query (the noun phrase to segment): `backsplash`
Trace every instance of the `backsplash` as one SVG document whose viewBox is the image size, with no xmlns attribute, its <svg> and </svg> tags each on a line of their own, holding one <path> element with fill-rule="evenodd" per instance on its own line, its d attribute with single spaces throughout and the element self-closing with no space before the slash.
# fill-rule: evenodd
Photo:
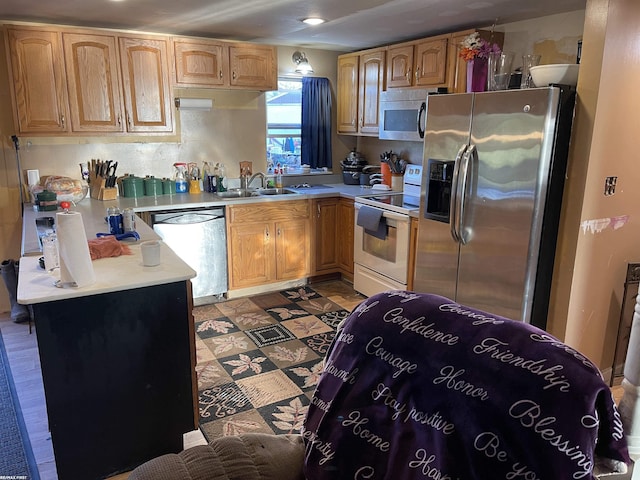
<svg viewBox="0 0 640 480">
<path fill-rule="evenodd" d="M 212 111 L 183 110 L 174 112 L 179 126 L 178 135 L 168 140 L 156 141 L 151 137 L 144 137 L 144 142 L 120 143 L 117 137 L 102 137 L 97 140 L 86 139 L 87 143 L 77 144 L 84 139 L 74 139 L 74 145 L 67 140 L 39 138 L 31 140 L 27 137 L 20 137 L 20 156 L 23 171 L 37 168 L 42 176 L 51 174 L 80 178 L 80 163 L 89 162 L 92 158 L 119 161 L 118 174 L 130 173 L 138 176 L 153 175 L 157 177 L 171 177 L 174 171 L 173 164 L 177 162 L 196 162 L 201 166 L 203 161 L 224 163 L 229 176 L 239 176 L 239 161 L 252 161 L 255 171 L 266 169 L 266 115 L 264 94 L 259 92 L 233 91 L 206 91 L 206 96 L 213 99 Z"/>
</svg>

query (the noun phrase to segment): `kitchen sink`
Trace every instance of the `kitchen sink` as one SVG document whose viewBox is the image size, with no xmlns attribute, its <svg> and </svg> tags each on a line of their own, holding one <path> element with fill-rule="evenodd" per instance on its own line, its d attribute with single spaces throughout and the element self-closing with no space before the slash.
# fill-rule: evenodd
<svg viewBox="0 0 640 480">
<path fill-rule="evenodd" d="M 285 188 L 262 188 L 257 190 L 258 195 L 275 195 L 292 194 L 297 193 L 293 191 Z"/>
<path fill-rule="evenodd" d="M 257 196 L 258 192 L 253 189 L 230 189 L 224 192 L 217 192 L 216 195 L 222 198 L 239 198 Z"/>
</svg>

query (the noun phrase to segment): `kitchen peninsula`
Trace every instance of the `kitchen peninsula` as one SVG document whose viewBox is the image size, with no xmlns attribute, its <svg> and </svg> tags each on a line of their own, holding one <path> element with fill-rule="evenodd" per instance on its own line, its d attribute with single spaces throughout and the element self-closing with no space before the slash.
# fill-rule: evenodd
<svg viewBox="0 0 640 480">
<path fill-rule="evenodd" d="M 55 216 L 56 212 L 36 212 L 28 204 L 24 210 L 18 301 L 33 307 L 50 428 L 59 478 L 98 479 L 131 468 L 157 455 L 182 450 L 182 434 L 197 427 L 197 384 L 194 371 L 195 358 L 190 281 L 196 273 L 163 243 L 161 266 L 142 267 L 140 242 L 126 242 L 134 254 L 93 261 L 97 282 L 84 288 L 57 288 L 53 286 L 55 278 L 40 268 L 38 262 L 40 251 L 35 224 L 35 217 Z M 107 207 L 133 208 L 140 215 L 157 210 L 239 205 L 257 202 L 275 206 L 279 202 L 308 201 L 329 196 L 353 198 L 367 191 L 358 186 L 338 184 L 314 192 L 238 199 L 223 199 L 208 193 L 118 199 L 107 202 L 86 198 L 71 209 L 82 214 L 87 238 L 94 238 L 96 233 L 109 231 L 105 216 Z M 153 229 L 138 217 L 137 228 L 141 241 L 158 238 Z"/>
<path fill-rule="evenodd" d="M 160 266 L 143 267 L 139 243 L 131 243 L 132 254 L 92 261 L 97 281 L 93 284 L 80 288 L 55 288 L 54 276 L 39 268 L 38 255 L 21 257 L 17 300 L 33 308 L 49 424 L 59 479 L 97 479 L 128 470 L 157 455 L 183 450 L 183 434 L 197 427 L 197 391 L 195 375 L 195 354 L 190 282 L 196 273 L 163 244 Z M 73 209 L 82 212 L 87 238 L 95 238 L 95 233 L 105 231 L 103 202 L 86 199 Z M 26 209 L 23 221 L 23 253 L 34 253 L 35 216 L 55 216 L 55 212 L 35 212 Z M 157 238 L 152 229 L 140 221 L 138 227 L 142 240 Z"/>
</svg>

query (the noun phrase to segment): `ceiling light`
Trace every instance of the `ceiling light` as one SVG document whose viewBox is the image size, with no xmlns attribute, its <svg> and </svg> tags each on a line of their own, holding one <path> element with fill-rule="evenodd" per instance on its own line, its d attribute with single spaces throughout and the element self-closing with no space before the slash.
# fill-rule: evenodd
<svg viewBox="0 0 640 480">
<path fill-rule="evenodd" d="M 324 23 L 325 23 L 326 20 L 321 18 L 315 17 L 310 17 L 302 20 L 305 23 L 311 25 L 318 25 Z"/>
<path fill-rule="evenodd" d="M 292 60 L 297 66 L 295 72 L 303 75 L 313 73 L 313 69 L 309 63 L 307 58 L 305 54 L 298 51 L 295 51 L 292 56 Z"/>
</svg>

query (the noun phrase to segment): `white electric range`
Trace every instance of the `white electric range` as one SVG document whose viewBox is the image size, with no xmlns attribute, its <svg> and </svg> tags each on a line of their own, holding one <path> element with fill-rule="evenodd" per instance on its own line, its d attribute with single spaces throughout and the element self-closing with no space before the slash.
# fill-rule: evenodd
<svg viewBox="0 0 640 480">
<path fill-rule="evenodd" d="M 410 239 L 410 214 L 419 210 L 422 175 L 422 166 L 409 164 L 405 171 L 402 192 L 390 191 L 355 197 L 354 240 L 354 289 L 363 294 L 369 296 L 391 289 L 406 290 L 408 281 L 409 269 L 408 263 Z"/>
</svg>

